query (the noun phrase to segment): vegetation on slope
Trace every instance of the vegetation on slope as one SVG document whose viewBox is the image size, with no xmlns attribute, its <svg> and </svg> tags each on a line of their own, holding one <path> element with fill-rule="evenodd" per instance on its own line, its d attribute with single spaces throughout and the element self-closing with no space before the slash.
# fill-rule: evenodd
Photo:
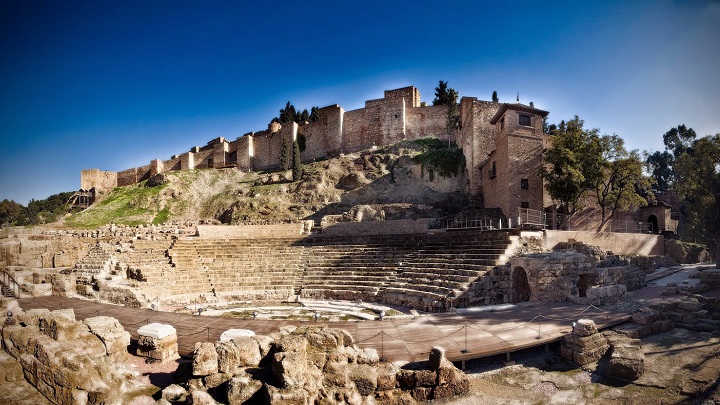
<svg viewBox="0 0 720 405">
<path fill-rule="evenodd" d="M 442 215 L 448 210 L 456 210 L 465 203 L 462 179 L 453 177 L 463 168 L 459 161 L 462 153 L 438 140 L 406 141 L 373 151 L 365 151 L 303 165 L 303 173 L 291 170 L 276 172 L 242 172 L 235 169 L 205 169 L 167 172 L 162 174 L 164 182 L 161 186 L 148 187 L 146 182 L 113 190 L 107 197 L 86 210 L 65 219 L 65 226 L 76 228 L 91 228 L 110 223 L 133 225 L 154 223 L 158 224 L 176 220 L 201 220 L 231 224 L 236 223 L 273 223 L 312 219 L 319 220 L 326 215 L 352 215 L 357 206 L 372 205 L 377 211 L 384 210 L 389 219 Z M 428 181 L 422 173 L 425 165 L 433 172 L 442 175 Z M 442 157 L 448 150 L 453 157 L 447 159 Z"/>
</svg>

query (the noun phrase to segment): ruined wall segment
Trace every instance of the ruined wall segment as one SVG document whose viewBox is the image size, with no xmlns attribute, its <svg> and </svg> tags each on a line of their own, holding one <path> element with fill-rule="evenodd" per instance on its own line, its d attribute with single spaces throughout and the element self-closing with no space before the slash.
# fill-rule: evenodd
<svg viewBox="0 0 720 405">
<path fill-rule="evenodd" d="M 304 151 L 301 144 L 301 160 L 304 162 L 312 161 L 317 159 L 336 156 L 340 154 L 343 146 L 343 117 L 345 113 L 343 108 L 336 104 L 319 109 L 318 113 L 319 117 L 319 121 L 303 124 L 298 127 L 298 142 L 304 143 Z"/>
<path fill-rule="evenodd" d="M 80 188 L 84 190 L 88 190 L 94 187 L 97 191 L 106 190 L 110 190 L 117 187 L 117 172 L 107 171 L 102 171 L 98 169 L 87 169 L 81 171 L 81 183 Z"/>
<path fill-rule="evenodd" d="M 253 133 L 249 133 L 237 139 L 236 142 L 237 159 L 236 166 L 239 170 L 244 171 L 248 171 L 252 170 L 252 165 L 251 160 L 254 154 L 253 147 Z"/>
<path fill-rule="evenodd" d="M 462 97 L 460 104 L 460 129 L 457 134 L 457 144 L 462 150 L 465 157 L 468 176 L 469 194 L 479 195 L 482 191 L 483 183 L 481 167 L 495 148 L 495 126 L 490 121 L 502 104 L 479 100 L 474 97 Z"/>
</svg>

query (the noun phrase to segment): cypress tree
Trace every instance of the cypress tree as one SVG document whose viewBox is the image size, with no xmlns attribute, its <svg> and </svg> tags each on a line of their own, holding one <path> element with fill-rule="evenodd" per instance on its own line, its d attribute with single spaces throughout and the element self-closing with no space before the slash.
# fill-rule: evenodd
<svg viewBox="0 0 720 405">
<path fill-rule="evenodd" d="M 292 169 L 293 181 L 296 182 L 300 180 L 303 174 L 303 168 L 300 155 L 300 149 L 299 145 L 296 140 L 293 144 L 293 167 Z"/>
<path fill-rule="evenodd" d="M 283 171 L 288 171 L 291 167 L 291 157 L 292 159 L 291 150 L 291 145 L 289 139 L 284 135 L 282 139 L 281 152 L 281 167 Z"/>
</svg>

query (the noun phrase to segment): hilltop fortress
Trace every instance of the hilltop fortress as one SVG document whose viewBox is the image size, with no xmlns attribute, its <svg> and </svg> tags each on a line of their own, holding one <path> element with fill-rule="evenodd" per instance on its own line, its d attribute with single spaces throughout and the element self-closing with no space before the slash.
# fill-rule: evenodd
<svg viewBox="0 0 720 405">
<path fill-rule="evenodd" d="M 474 97 L 462 97 L 460 104 L 460 126 L 452 135 L 446 132 L 446 106 L 429 106 L 420 102 L 420 92 L 413 86 L 384 91 L 384 98 L 365 101 L 365 108 L 347 111 L 337 104 L 321 108 L 317 122 L 280 124 L 276 122 L 270 123 L 267 130 L 247 133 L 231 141 L 223 137 L 215 138 L 202 147 L 194 146 L 190 151 L 174 156 L 167 160 L 155 159 L 147 165 L 116 172 L 89 169 L 81 171 L 81 189 L 109 190 L 115 187 L 134 184 L 166 171 L 233 167 L 244 171 L 279 170 L 283 140 L 298 141 L 301 147 L 301 161 L 307 162 L 376 147 L 393 144 L 400 141 L 432 137 L 454 140 L 463 151 L 466 160 L 467 190 L 470 195 L 481 197 L 486 208 L 500 208 L 506 216 L 516 216 L 518 207 L 542 211 L 550 202 L 539 174 L 542 161 L 542 154 L 547 142 L 547 135 L 543 133 L 543 118 L 549 113 L 526 105 L 482 101 Z"/>
</svg>

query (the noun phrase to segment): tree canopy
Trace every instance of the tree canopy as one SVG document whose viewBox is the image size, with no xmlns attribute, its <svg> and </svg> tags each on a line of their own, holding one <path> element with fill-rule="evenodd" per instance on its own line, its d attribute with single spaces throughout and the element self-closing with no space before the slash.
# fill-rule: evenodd
<svg viewBox="0 0 720 405">
<path fill-rule="evenodd" d="M 692 128 L 688 128 L 684 125 L 679 125 L 666 132 L 663 136 L 663 140 L 665 147 L 665 151 L 656 151 L 651 154 L 647 152 L 645 154 L 645 165 L 648 171 L 655 180 L 653 187 L 653 192 L 665 192 L 670 190 L 676 179 L 674 168 L 677 158 L 690 149 L 696 137 L 696 133 Z"/>
<path fill-rule="evenodd" d="M 684 152 L 678 156 L 674 166 L 676 180 L 673 187 L 683 200 L 682 210 L 685 215 L 685 223 L 684 238 L 702 243 L 709 244 L 714 241 L 716 245 L 716 260 L 720 265 L 720 133 L 695 140 L 692 144 L 684 148 Z"/>
<path fill-rule="evenodd" d="M 457 100 L 459 95 L 457 91 L 453 88 L 448 88 L 448 82 L 440 80 L 438 85 L 435 89 L 435 98 L 433 101 L 433 105 L 442 105 L 446 106 L 446 125 L 447 133 L 450 134 L 458 127 L 460 118 L 459 111 L 457 104 Z"/>
<path fill-rule="evenodd" d="M 579 209 L 584 195 L 591 193 L 601 210 L 601 222 L 598 229 L 602 229 L 609 219 L 617 210 L 637 206 L 646 205 L 650 181 L 643 173 L 643 163 L 637 151 L 627 151 L 621 138 L 616 135 L 600 135 L 598 129 L 585 129 L 583 120 L 576 116 L 569 121 L 550 126 L 551 145 L 544 153 L 545 165 L 541 174 L 546 182 L 546 188 L 551 197 L 561 203 L 561 210 L 571 215 Z"/>
<path fill-rule="evenodd" d="M 0 203 L 0 225 L 35 225 L 44 223 L 53 222 L 66 213 L 68 209 L 67 202 L 74 192 L 62 192 L 64 193 L 54 194 L 42 200 L 31 200 L 26 207 L 12 200 L 3 199 Z"/>
</svg>

